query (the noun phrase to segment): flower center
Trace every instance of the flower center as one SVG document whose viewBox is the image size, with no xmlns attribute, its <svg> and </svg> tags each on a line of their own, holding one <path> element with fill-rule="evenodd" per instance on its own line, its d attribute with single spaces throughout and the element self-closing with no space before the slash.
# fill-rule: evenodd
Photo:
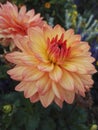
<svg viewBox="0 0 98 130">
<path fill-rule="evenodd" d="M 48 46 L 47 53 L 48 51 L 49 60 L 54 63 L 62 63 L 65 59 L 69 52 L 69 49 L 71 48 L 67 48 L 66 40 L 64 40 L 64 35 L 63 33 L 59 39 L 58 40 L 58 35 L 57 35 L 50 40 L 48 37 Z"/>
</svg>

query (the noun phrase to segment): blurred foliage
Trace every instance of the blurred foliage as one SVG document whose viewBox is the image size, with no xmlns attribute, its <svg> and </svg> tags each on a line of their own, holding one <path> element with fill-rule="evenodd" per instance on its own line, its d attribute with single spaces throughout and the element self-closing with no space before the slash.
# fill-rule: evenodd
<svg viewBox="0 0 98 130">
<path fill-rule="evenodd" d="M 86 11 L 87 12 L 91 13 L 89 14 L 93 13 L 95 18 L 98 18 L 98 10 L 97 12 L 98 8 L 98 0 L 74 0 L 74 1 L 78 8 L 78 11 L 79 13 L 87 15 Z"/>
<path fill-rule="evenodd" d="M 39 102 L 34 104 L 30 103 L 30 101 L 29 100 L 24 98 L 23 93 L 19 93 L 14 91 L 14 88 L 16 85 L 18 83 L 10 79 L 6 72 L 9 69 L 10 65 L 4 59 L 4 53 L 7 52 L 7 48 L 0 46 L 0 130 L 97 130 L 98 122 L 98 76 L 97 72 L 93 77 L 94 81 L 95 81 L 94 86 L 91 92 L 93 100 L 93 105 L 89 107 L 89 106 L 85 108 L 84 106 L 80 107 L 75 102 L 73 105 L 69 105 L 65 103 L 62 109 L 58 108 L 55 104 L 53 104 L 47 108 L 43 108 Z M 97 21 L 98 15 L 98 11 L 93 10 L 97 8 L 98 4 L 97 0 L 93 1 L 93 0 L 88 1 L 86 0 L 8 0 L 18 5 L 18 7 L 21 7 L 22 5 L 26 5 L 28 10 L 34 8 L 36 13 L 41 13 L 41 16 L 52 26 L 56 25 L 54 24 L 59 24 L 66 29 L 70 28 L 74 28 L 75 29 L 75 33 L 81 34 L 83 40 L 89 41 L 90 44 L 92 48 L 91 52 L 95 52 L 91 54 L 96 58 L 96 60 L 95 65 L 98 70 L 98 64 L 97 66 L 98 58 L 98 19 Z M 5 0 L 0 0 L 0 2 L 4 3 L 7 1 Z M 85 102 L 85 98 L 83 101 Z"/>
<path fill-rule="evenodd" d="M 47 108 L 43 108 L 39 102 L 35 104 L 31 104 L 28 99 L 25 99 L 22 94 L 15 92 L 11 93 L 9 93 L 0 96 L 0 130 L 39 130 L 72 130 L 89 130 L 88 126 L 87 125 L 87 113 L 85 109 L 81 108 L 75 104 L 71 105 L 64 104 L 63 108 L 61 109 L 57 106 L 54 104 L 53 104 Z"/>
</svg>

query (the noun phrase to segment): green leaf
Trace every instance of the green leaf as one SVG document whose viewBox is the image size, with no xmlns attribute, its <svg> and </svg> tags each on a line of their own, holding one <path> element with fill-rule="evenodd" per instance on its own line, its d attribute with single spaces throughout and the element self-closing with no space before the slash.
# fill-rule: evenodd
<svg viewBox="0 0 98 130">
<path fill-rule="evenodd" d="M 33 113 L 33 115 L 29 115 L 28 118 L 27 122 L 25 124 L 26 130 L 36 130 L 37 126 L 38 127 L 40 119 L 39 114 L 40 113 L 37 112 Z"/>
<path fill-rule="evenodd" d="M 6 65 L 0 65 L 0 79 L 3 78 L 7 78 L 8 77 L 7 72 L 7 70 L 10 68 Z"/>
<path fill-rule="evenodd" d="M 46 118 L 46 119 L 41 122 L 41 125 L 40 128 L 41 126 L 40 130 L 56 130 L 56 125 L 53 119 L 49 117 Z"/>
</svg>

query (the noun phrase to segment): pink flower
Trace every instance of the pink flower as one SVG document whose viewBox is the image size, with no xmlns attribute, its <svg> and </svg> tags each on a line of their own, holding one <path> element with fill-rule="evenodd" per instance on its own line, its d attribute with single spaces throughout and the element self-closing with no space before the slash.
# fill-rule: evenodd
<svg viewBox="0 0 98 130">
<path fill-rule="evenodd" d="M 92 63 L 94 59 L 89 51 L 89 46 L 87 42 L 82 42 L 81 39 L 80 35 L 75 35 L 73 30 L 71 29 L 65 31 L 61 26 L 57 25 L 53 28 L 52 28 L 48 26 L 44 26 L 43 30 L 37 27 L 36 28 L 32 28 L 28 30 L 28 36 L 22 37 L 16 37 L 15 42 L 16 46 L 21 50 L 21 52 L 17 52 L 17 51 L 6 55 L 7 60 L 17 65 L 12 69 L 8 71 L 8 73 L 11 77 L 11 78 L 15 80 L 22 81 L 17 85 L 15 89 L 18 91 L 24 91 L 24 95 L 26 98 L 30 98 L 31 102 L 36 102 L 40 100 L 43 106 L 46 107 L 50 105 L 53 101 L 61 107 L 62 107 L 63 102 L 65 101 L 70 104 L 74 102 L 75 97 L 75 93 L 80 95 L 85 96 L 85 92 L 89 90 L 92 86 L 93 82 L 91 75 L 96 72 L 96 71 Z"/>
<path fill-rule="evenodd" d="M 28 34 L 27 33 L 27 29 L 31 27 L 35 27 L 37 26 L 42 27 L 44 23 L 44 21 L 42 21 L 42 17 L 40 17 L 40 14 L 36 14 L 35 16 L 35 11 L 33 9 L 27 12 L 26 11 L 26 7 L 24 6 L 21 7 L 19 11 L 18 12 L 18 7 L 16 5 L 12 4 L 9 2 L 5 3 L 7 4 L 0 4 L 0 39 L 2 42 L 2 39 L 7 39 L 12 38 L 13 40 L 13 36 L 17 34 L 24 35 Z"/>
</svg>

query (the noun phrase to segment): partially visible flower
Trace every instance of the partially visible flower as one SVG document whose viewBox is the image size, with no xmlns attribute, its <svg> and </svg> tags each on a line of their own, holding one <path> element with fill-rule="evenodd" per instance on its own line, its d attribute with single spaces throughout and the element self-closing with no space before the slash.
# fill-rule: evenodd
<svg viewBox="0 0 98 130">
<path fill-rule="evenodd" d="M 44 6 L 46 6 L 44 7 L 49 9 L 51 6 L 52 5 L 48 2 L 46 2 Z"/>
<path fill-rule="evenodd" d="M 26 11 L 26 7 L 24 6 L 20 7 L 19 11 L 18 8 L 16 5 L 12 4 L 9 2 L 5 3 L 7 4 L 0 4 L 0 37 L 1 43 L 3 38 L 4 40 L 9 38 L 13 39 L 13 36 L 17 34 L 24 35 L 28 34 L 27 33 L 27 29 L 31 27 L 35 27 L 37 26 L 42 27 L 44 23 L 44 21 L 42 21 L 42 17 L 40 17 L 40 14 L 35 14 L 35 11 L 33 9 L 29 11 Z M 6 46 L 8 43 L 8 42 L 6 43 L 5 41 Z"/>
<path fill-rule="evenodd" d="M 6 55 L 6 59 L 16 65 L 13 69 L 9 70 L 8 73 L 11 77 L 11 78 L 15 80 L 22 81 L 17 85 L 15 89 L 18 91 L 24 91 L 24 95 L 26 98 L 30 98 L 31 102 L 36 102 L 40 100 L 43 106 L 46 107 L 50 105 L 53 101 L 61 107 L 62 107 L 63 102 L 65 101 L 70 104 L 73 103 L 73 102 L 75 98 L 75 94 L 78 94 L 82 96 L 85 96 L 85 92 L 89 90 L 92 86 L 93 82 L 91 75 L 96 72 L 95 67 L 91 63 L 95 60 L 94 59 L 89 51 L 90 47 L 87 42 L 82 42 L 81 40 L 81 36 L 79 35 L 75 35 L 73 30 L 71 29 L 65 31 L 61 26 L 57 25 L 53 28 L 47 25 L 43 27 L 43 30 L 37 27 L 35 28 L 30 28 L 28 31 L 28 36 L 23 37 L 19 36 L 18 35 L 15 39 L 15 43 L 17 47 L 21 50 L 21 52 L 17 52 L 17 51 Z"/>
</svg>

